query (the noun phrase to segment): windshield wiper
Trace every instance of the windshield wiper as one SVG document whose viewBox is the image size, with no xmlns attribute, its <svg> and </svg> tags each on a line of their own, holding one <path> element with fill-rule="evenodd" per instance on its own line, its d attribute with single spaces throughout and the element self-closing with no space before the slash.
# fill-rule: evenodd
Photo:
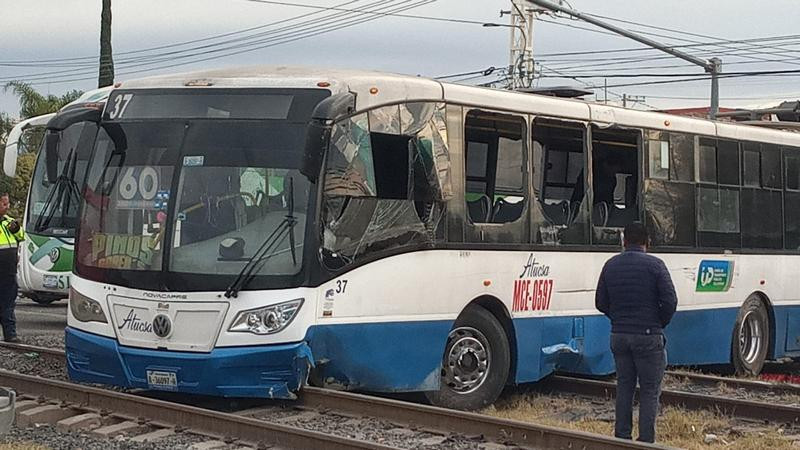
<svg viewBox="0 0 800 450">
<path fill-rule="evenodd" d="M 290 176 L 288 189 L 287 214 L 281 222 L 266 239 L 246 263 L 232 283 L 229 285 L 224 294 L 226 298 L 236 298 L 238 294 L 247 284 L 251 280 L 256 269 L 261 267 L 266 260 L 276 255 L 280 245 L 286 238 L 288 233 L 293 264 L 297 265 L 294 230 L 297 220 L 293 212 L 294 206 L 293 197 L 293 180 Z"/>
<path fill-rule="evenodd" d="M 67 175 L 70 170 L 71 164 L 67 163 L 62 170 L 62 172 L 54 182 L 44 202 L 41 213 L 38 217 L 34 225 L 35 232 L 41 232 L 47 229 L 54 216 L 57 209 L 60 206 L 62 210 L 62 216 L 68 213 L 69 205 L 69 201 L 79 202 L 80 194 L 77 184 L 72 178 Z M 67 162 L 71 161 L 74 150 L 68 155 Z"/>
</svg>

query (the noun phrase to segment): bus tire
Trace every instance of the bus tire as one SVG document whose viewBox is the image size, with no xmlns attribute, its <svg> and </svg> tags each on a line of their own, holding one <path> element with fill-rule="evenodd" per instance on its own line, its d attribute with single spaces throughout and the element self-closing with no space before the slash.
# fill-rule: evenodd
<svg viewBox="0 0 800 450">
<path fill-rule="evenodd" d="M 733 333 L 731 356 L 733 368 L 737 375 L 750 376 L 757 376 L 761 371 L 765 362 L 770 339 L 769 316 L 766 306 L 757 295 L 751 295 L 742 306 L 739 311 Z"/>
<path fill-rule="evenodd" d="M 47 305 L 61 299 L 59 297 L 43 295 L 33 293 L 29 293 L 25 295 L 34 302 L 41 305 Z"/>
<path fill-rule="evenodd" d="M 490 312 L 480 307 L 470 307 L 458 318 L 447 338 L 447 343 L 443 357 L 439 390 L 425 393 L 427 397 L 433 405 L 462 410 L 476 410 L 490 405 L 498 398 L 506 383 L 510 368 L 510 347 L 504 328 Z"/>
</svg>

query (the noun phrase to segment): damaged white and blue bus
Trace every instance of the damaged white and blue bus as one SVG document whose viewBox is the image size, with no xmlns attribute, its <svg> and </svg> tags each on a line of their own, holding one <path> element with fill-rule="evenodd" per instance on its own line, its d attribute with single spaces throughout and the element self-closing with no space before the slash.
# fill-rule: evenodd
<svg viewBox="0 0 800 450">
<path fill-rule="evenodd" d="M 38 151 L 31 178 L 23 221 L 27 241 L 19 247 L 19 262 L 17 272 L 18 285 L 23 295 L 40 304 L 47 304 L 67 297 L 73 260 L 73 247 L 75 228 L 77 224 L 80 193 L 75 188 L 85 174 L 87 159 L 79 157 L 79 146 L 91 149 L 96 131 L 96 123 L 76 123 L 64 130 L 54 130 L 59 136 L 59 144 L 50 155 Z M 71 109 L 90 107 L 100 108 L 111 88 L 102 88 L 85 93 L 58 112 L 30 118 L 17 123 L 8 135 L 4 155 L 3 166 L 5 175 L 12 177 L 16 176 L 18 155 L 29 150 L 24 148 L 31 134 L 45 131 L 49 122 L 58 115 L 67 115 Z M 48 157 L 57 159 L 54 174 L 46 174 L 46 161 Z"/>
<path fill-rule="evenodd" d="M 666 261 L 679 295 L 678 312 L 667 331 L 669 364 L 730 364 L 742 373 L 758 373 L 765 360 L 800 355 L 800 134 L 535 95 L 450 84 L 423 78 L 356 71 L 258 67 L 169 75 L 127 82 L 112 92 L 103 112 L 88 110 L 72 119 L 100 124 L 83 193 L 66 337 L 69 376 L 78 381 L 223 396 L 290 398 L 306 383 L 343 389 L 380 392 L 425 391 L 434 404 L 473 410 L 494 401 L 506 385 L 537 381 L 556 370 L 579 374 L 612 373 L 608 320 L 594 309 L 594 291 L 601 266 L 620 249 L 620 229 L 634 219 L 645 222 L 652 237 L 651 251 Z"/>
</svg>

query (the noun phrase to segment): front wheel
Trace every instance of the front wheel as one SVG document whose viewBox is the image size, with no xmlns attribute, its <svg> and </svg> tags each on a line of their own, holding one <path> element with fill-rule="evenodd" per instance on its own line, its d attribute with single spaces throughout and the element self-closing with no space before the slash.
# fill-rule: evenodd
<svg viewBox="0 0 800 450">
<path fill-rule="evenodd" d="M 61 297 L 43 294 L 33 293 L 25 293 L 24 295 L 36 303 L 42 305 L 47 305 L 61 299 Z"/>
<path fill-rule="evenodd" d="M 767 308 L 758 296 L 753 296 L 748 298 L 742 306 L 739 311 L 733 333 L 731 358 L 736 375 L 755 376 L 760 373 L 765 363 L 770 337 L 769 320 Z"/>
<path fill-rule="evenodd" d="M 449 333 L 443 358 L 439 390 L 426 393 L 427 397 L 433 405 L 462 410 L 474 410 L 488 406 L 498 398 L 504 387 L 508 376 L 510 364 L 510 352 L 508 340 L 502 326 L 492 314 L 485 309 L 477 307 L 467 309 L 455 323 L 453 330 Z"/>
</svg>

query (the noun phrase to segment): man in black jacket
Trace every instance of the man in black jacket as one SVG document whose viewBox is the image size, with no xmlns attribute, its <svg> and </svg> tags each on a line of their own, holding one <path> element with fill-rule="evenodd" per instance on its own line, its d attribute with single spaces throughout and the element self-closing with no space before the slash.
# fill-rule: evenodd
<svg viewBox="0 0 800 450">
<path fill-rule="evenodd" d="M 673 283 L 664 262 L 655 256 L 646 254 L 648 240 L 646 228 L 639 222 L 630 224 L 624 228 L 624 251 L 608 260 L 602 270 L 596 292 L 596 308 L 611 319 L 611 349 L 615 359 L 617 382 L 615 437 L 631 440 L 633 399 L 638 378 L 640 388 L 639 441 L 655 442 L 655 421 L 658 413 L 660 390 L 666 364 L 665 339 L 662 331 L 669 323 L 676 309 L 677 300 Z"/>
</svg>

